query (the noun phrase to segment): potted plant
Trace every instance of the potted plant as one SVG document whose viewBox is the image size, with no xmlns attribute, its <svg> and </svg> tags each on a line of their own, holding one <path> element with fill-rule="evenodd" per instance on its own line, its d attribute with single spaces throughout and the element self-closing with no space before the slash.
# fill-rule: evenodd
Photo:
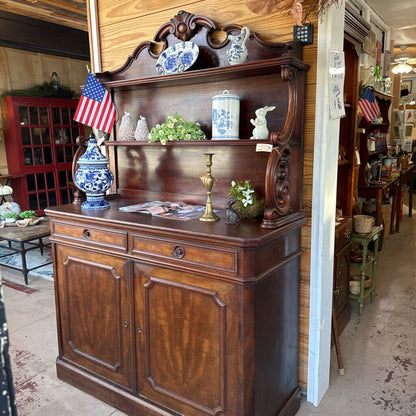
<svg viewBox="0 0 416 416">
<path fill-rule="evenodd" d="M 204 132 L 201 130 L 199 122 L 187 121 L 176 112 L 174 116 L 168 115 L 165 122 L 152 128 L 148 136 L 148 142 L 156 142 L 160 141 L 163 146 L 169 141 L 200 140 L 206 139 Z"/>
<path fill-rule="evenodd" d="M 8 223 L 14 223 L 16 220 L 18 216 L 15 212 L 9 211 L 11 212 L 6 212 L 3 216 L 7 224 Z"/>
<path fill-rule="evenodd" d="M 265 208 L 266 202 L 264 199 L 258 200 L 256 197 L 255 192 L 251 185 L 249 180 L 245 180 L 244 182 L 240 181 L 232 181 L 228 196 L 235 199 L 235 208 L 239 213 L 242 218 L 255 219 L 260 218 L 263 214 Z"/>
<path fill-rule="evenodd" d="M 36 216 L 36 212 L 33 210 L 28 210 L 21 212 L 19 215 L 21 219 L 27 219 L 34 218 Z"/>
</svg>

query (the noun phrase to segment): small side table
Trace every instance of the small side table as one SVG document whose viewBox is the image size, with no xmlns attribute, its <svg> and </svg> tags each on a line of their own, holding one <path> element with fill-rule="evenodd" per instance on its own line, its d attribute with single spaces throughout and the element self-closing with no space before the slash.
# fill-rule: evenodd
<svg viewBox="0 0 416 416">
<path fill-rule="evenodd" d="M 349 297 L 358 301 L 360 316 L 362 313 L 364 300 L 369 297 L 371 301 L 374 301 L 376 288 L 376 268 L 378 257 L 378 252 L 380 236 L 383 229 L 381 226 L 374 226 L 370 232 L 366 234 L 352 233 L 351 241 L 359 243 L 362 247 L 362 258 L 361 263 L 351 262 L 350 265 L 354 267 L 358 267 L 360 270 L 360 293 L 356 295 L 350 293 Z M 367 259 L 368 246 L 374 240 L 374 253 L 373 258 L 371 261 L 371 277 L 372 281 L 370 288 L 365 288 L 366 269 L 368 264 Z"/>
<path fill-rule="evenodd" d="M 26 258 L 26 253 L 31 250 L 39 249 L 42 256 L 44 246 L 42 239 L 50 235 L 50 229 L 49 220 L 47 222 L 32 226 L 28 226 L 24 228 L 10 226 L 0 229 L 0 241 L 5 239 L 8 243 L 8 246 L 2 247 L 10 252 L 0 255 L 0 258 L 7 257 L 17 253 L 20 253 L 22 263 L 22 267 L 19 267 L 5 263 L 1 263 L 2 266 L 21 271 L 24 277 L 25 285 L 28 285 L 28 273 L 32 270 L 39 268 L 52 263 L 52 261 L 44 263 L 28 268 Z M 12 242 L 17 244 L 16 248 L 12 247 Z M 34 242 L 36 239 L 38 242 Z M 25 246 L 26 243 L 28 247 Z"/>
</svg>

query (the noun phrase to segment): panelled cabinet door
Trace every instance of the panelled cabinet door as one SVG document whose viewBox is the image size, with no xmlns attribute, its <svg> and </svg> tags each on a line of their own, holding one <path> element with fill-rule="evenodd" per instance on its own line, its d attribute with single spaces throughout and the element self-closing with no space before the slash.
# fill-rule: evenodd
<svg viewBox="0 0 416 416">
<path fill-rule="evenodd" d="M 62 360 L 70 361 L 122 386 L 131 387 L 133 374 L 133 359 L 132 336 L 133 326 L 131 302 L 127 294 L 129 290 L 129 262 L 124 259 L 59 245 L 56 249 L 56 261 L 59 311 L 59 324 L 62 349 L 61 356 Z"/>
<path fill-rule="evenodd" d="M 348 307 L 349 280 L 350 278 L 350 261 L 351 243 L 349 243 L 334 256 L 335 264 L 334 263 L 336 274 L 334 284 L 334 304 L 336 312 L 337 317 L 341 314 L 344 309 Z"/>
<path fill-rule="evenodd" d="M 133 267 L 134 272 L 136 323 L 136 344 L 138 371 L 137 378 L 139 394 L 167 407 L 187 416 L 225 414 L 242 416 L 243 412 L 235 400 L 242 391 L 244 376 L 241 372 L 244 367 L 241 362 L 241 338 L 239 341 L 238 306 L 239 288 L 234 283 L 218 281 L 193 274 L 135 263 Z M 228 409 L 224 408 L 226 399 Z"/>
</svg>

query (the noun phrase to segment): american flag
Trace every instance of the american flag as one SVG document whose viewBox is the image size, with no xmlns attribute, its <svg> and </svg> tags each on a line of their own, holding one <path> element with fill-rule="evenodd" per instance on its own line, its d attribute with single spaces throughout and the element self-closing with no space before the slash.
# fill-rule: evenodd
<svg viewBox="0 0 416 416">
<path fill-rule="evenodd" d="M 378 105 L 377 100 L 373 91 L 371 88 L 367 87 L 364 91 L 358 103 L 358 104 L 366 119 L 368 123 L 369 122 L 375 119 L 380 113 L 380 109 Z"/>
<path fill-rule="evenodd" d="M 115 107 L 108 92 L 99 82 L 90 71 L 75 113 L 74 120 L 81 123 L 98 129 L 107 133 L 110 133 L 115 120 L 116 114 Z"/>
</svg>

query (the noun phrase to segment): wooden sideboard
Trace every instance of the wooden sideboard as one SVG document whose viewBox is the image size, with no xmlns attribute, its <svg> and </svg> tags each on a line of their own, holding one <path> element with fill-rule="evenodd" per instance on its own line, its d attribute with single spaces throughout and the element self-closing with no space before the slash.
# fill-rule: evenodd
<svg viewBox="0 0 416 416">
<path fill-rule="evenodd" d="M 241 97 L 240 140 L 227 141 L 175 142 L 166 144 L 117 141 L 117 127 L 112 141 L 106 143 L 116 180 L 115 186 L 119 199 L 110 201 L 110 210 L 86 211 L 79 205 L 65 205 L 47 209 L 51 222 L 51 239 L 54 249 L 55 282 L 59 348 L 57 363 L 58 376 L 130 415 L 182 415 L 267 416 L 296 414 L 300 400 L 297 380 L 300 250 L 300 233 L 304 219 L 302 211 L 303 109 L 306 65 L 302 62 L 301 47 L 298 43 L 279 44 L 263 42 L 256 34 L 251 34 L 248 44 L 249 57 L 246 63 L 228 66 L 225 53 L 230 42 L 214 43 L 211 36 L 218 29 L 210 19 L 181 11 L 158 30 L 154 39 L 167 47 L 178 42 L 191 40 L 199 45 L 200 55 L 194 67 L 184 73 L 159 76 L 155 68 L 157 57 L 152 42 L 142 42 L 120 70 L 97 75 L 110 91 L 121 115 L 125 111 L 146 116 L 150 127 L 165 120 L 166 114 L 178 112 L 184 119 L 199 121 L 208 138 L 211 130 L 211 97 L 226 88 Z M 215 181 L 211 201 L 221 220 L 207 224 L 198 220 L 178 221 L 142 214 L 121 212 L 118 207 L 154 200 L 170 200 L 205 205 L 206 191 L 199 177 L 206 172 L 204 153 L 214 153 L 212 171 Z M 239 226 L 225 224 L 224 206 L 231 180 L 251 180 L 259 198 L 265 198 L 266 205 L 263 221 L 242 220 Z M 276 104 L 277 110 L 268 114 L 269 140 L 249 140 L 252 128 L 249 121 L 256 108 Z M 271 144 L 271 152 L 256 152 L 257 143 Z M 238 33 L 242 26 L 230 25 L 223 29 L 228 33 Z"/>
</svg>

